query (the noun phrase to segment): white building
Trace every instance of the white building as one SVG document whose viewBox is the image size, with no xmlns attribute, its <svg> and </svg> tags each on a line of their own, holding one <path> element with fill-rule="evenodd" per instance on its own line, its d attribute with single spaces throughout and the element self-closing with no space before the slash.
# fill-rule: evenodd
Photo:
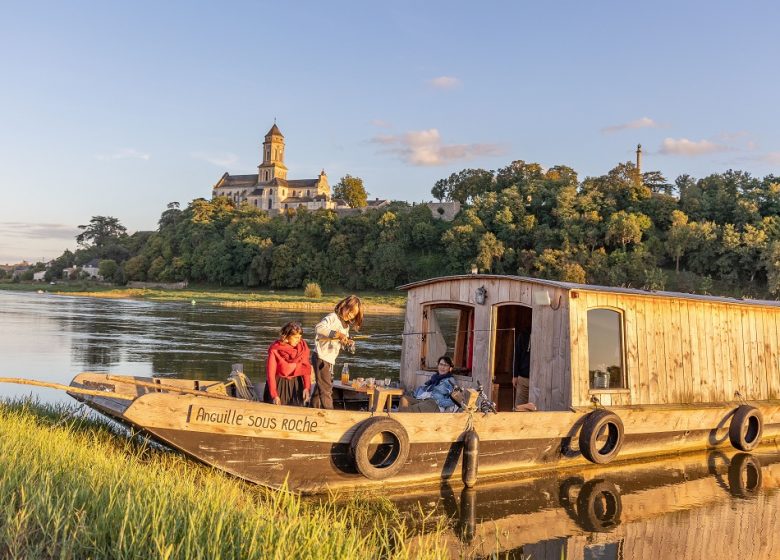
<svg viewBox="0 0 780 560">
<path fill-rule="evenodd" d="M 331 193 L 326 174 L 323 169 L 317 178 L 292 180 L 287 179 L 288 170 L 284 163 L 285 140 L 275 123 L 265 136 L 262 152 L 262 162 L 258 167 L 258 174 L 244 175 L 231 175 L 226 172 L 213 187 L 212 197 L 226 196 L 238 204 L 245 201 L 257 208 L 273 213 L 280 213 L 288 209 L 304 208 L 311 210 L 337 208 L 336 203 L 331 200 Z"/>
</svg>

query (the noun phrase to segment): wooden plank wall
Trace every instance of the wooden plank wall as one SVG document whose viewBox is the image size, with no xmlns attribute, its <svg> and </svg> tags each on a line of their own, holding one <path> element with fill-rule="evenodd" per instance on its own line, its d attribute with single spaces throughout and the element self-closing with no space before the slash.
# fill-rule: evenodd
<svg viewBox="0 0 780 560">
<path fill-rule="evenodd" d="M 420 333 L 423 329 L 422 309 L 424 304 L 453 302 L 475 305 L 475 334 L 472 379 L 460 378 L 460 383 L 467 386 L 480 381 L 486 389 L 491 386 L 493 361 L 493 315 L 495 307 L 502 304 L 521 304 L 533 307 L 530 395 L 540 410 L 564 410 L 570 408 L 572 393 L 569 354 L 570 343 L 568 298 L 565 290 L 509 278 L 492 278 L 476 276 L 472 279 L 446 279 L 410 289 L 408 295 L 404 333 Z M 405 387 L 414 388 L 423 383 L 431 373 L 420 369 L 421 339 L 420 335 L 405 335 L 403 342 L 401 361 L 401 379 Z M 553 306 L 533 306 L 533 294 L 535 290 L 547 290 Z M 486 288 L 488 296 L 485 306 L 474 303 L 474 293 L 481 285 Z M 560 307 L 553 309 L 560 301 Z"/>
<path fill-rule="evenodd" d="M 573 405 L 587 405 L 590 401 L 588 374 L 587 309 L 606 307 L 621 309 L 624 317 L 625 341 L 624 353 L 629 392 L 597 392 L 602 405 L 686 403 L 739 400 L 740 396 L 749 400 L 780 398 L 780 350 L 778 340 L 780 333 L 780 309 L 748 305 L 698 301 L 665 297 L 639 296 L 577 291 L 577 297 L 571 300 L 570 325 L 572 335 Z"/>
</svg>

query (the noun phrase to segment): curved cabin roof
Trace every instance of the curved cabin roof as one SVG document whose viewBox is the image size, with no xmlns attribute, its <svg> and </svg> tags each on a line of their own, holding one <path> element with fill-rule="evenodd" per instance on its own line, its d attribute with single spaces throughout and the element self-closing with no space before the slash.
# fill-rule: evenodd
<svg viewBox="0 0 780 560">
<path fill-rule="evenodd" d="M 512 280 L 552 287 L 569 291 L 597 292 L 646 297 L 660 297 L 689 300 L 712 303 L 720 303 L 768 307 L 780 307 L 780 302 L 775 300 L 740 299 L 718 296 L 711 296 L 677 292 L 646 290 L 630 288 L 616 287 L 582 284 L 536 278 L 508 275 L 481 274 L 466 274 L 433 278 L 407 284 L 397 287 L 397 289 L 407 291 L 438 282 L 458 280 L 471 280 L 478 278 L 489 280 Z"/>
</svg>

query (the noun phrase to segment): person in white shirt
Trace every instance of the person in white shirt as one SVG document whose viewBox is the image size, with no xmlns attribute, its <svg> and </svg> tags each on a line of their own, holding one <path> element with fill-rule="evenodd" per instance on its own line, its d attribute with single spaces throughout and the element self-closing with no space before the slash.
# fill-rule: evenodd
<svg viewBox="0 0 780 560">
<path fill-rule="evenodd" d="M 350 326 L 359 331 L 362 325 L 363 317 L 363 308 L 361 300 L 356 295 L 351 295 L 338 302 L 333 313 L 326 315 L 315 327 L 314 353 L 312 355 L 312 363 L 315 370 L 316 384 L 311 401 L 311 406 L 315 408 L 333 409 L 332 386 L 332 381 L 335 362 L 342 347 L 349 348 L 355 344 L 349 337 Z"/>
</svg>

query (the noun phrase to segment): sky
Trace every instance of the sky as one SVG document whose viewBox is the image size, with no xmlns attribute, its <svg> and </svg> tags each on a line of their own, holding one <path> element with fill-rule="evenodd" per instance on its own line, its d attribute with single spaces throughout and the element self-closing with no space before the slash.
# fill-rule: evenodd
<svg viewBox="0 0 780 560">
<path fill-rule="evenodd" d="M 778 110 L 780 43 L 776 38 L 780 7 L 777 2 L 459 2 L 384 2 L 28 1 L 0 1 L 0 263 L 54 258 L 75 244 L 78 227 L 97 215 L 115 216 L 131 231 L 154 229 L 167 203 L 211 196 L 211 188 L 223 173 L 257 173 L 263 136 L 276 120 L 286 139 L 285 162 L 291 179 L 315 178 L 324 168 L 332 186 L 346 174 L 362 177 L 370 197 L 412 201 L 431 200 L 430 189 L 437 180 L 465 168 L 499 169 L 514 160 L 573 167 L 582 178 L 606 173 L 619 162 L 634 160 L 637 143 L 643 144 L 643 171 L 658 170 L 671 180 L 684 172 L 698 178 L 736 168 L 760 177 L 780 171 L 780 117 Z"/>
</svg>

